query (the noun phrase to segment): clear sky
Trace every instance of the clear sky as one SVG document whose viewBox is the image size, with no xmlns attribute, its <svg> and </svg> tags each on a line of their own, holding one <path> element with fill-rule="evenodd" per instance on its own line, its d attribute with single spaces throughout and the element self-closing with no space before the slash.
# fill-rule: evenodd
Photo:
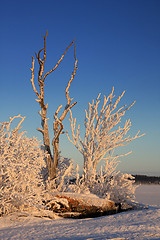
<svg viewBox="0 0 160 240">
<path fill-rule="evenodd" d="M 83 129 L 84 109 L 88 107 L 88 102 L 96 98 L 100 91 L 103 95 L 108 95 L 114 85 L 117 98 L 125 90 L 126 92 L 121 104 L 130 104 L 136 99 L 136 103 L 128 112 L 124 118 L 131 118 L 132 126 L 130 133 L 131 137 L 139 130 L 147 135 L 122 149 L 123 153 L 133 150 L 132 154 L 122 159 L 119 169 L 124 172 L 153 174 L 160 175 L 160 0 L 154 0 L 65 0 L 13 0 L 1 1 L 0 14 L 1 35 L 0 40 L 0 99 L 1 105 L 0 122 L 7 121 L 9 116 L 20 114 L 26 118 L 22 128 L 28 132 L 29 137 L 35 136 L 42 140 L 41 134 L 35 130 L 40 126 L 39 106 L 35 99 L 35 94 L 32 89 L 30 78 L 31 56 L 43 47 L 43 36 L 48 29 L 47 46 L 47 58 L 45 71 L 50 70 L 57 62 L 66 48 L 75 37 L 77 49 L 78 71 L 70 89 L 70 96 L 79 103 L 73 108 L 73 115 L 77 117 L 77 121 Z M 50 137 L 53 137 L 52 128 L 53 115 L 59 105 L 66 103 L 64 93 L 66 85 L 74 68 L 73 47 L 68 52 L 59 68 L 47 79 L 45 88 L 46 100 L 49 104 L 48 111 L 50 131 Z M 70 157 L 82 165 L 83 160 L 81 155 L 67 139 L 65 135 L 62 135 L 60 148 L 63 156 Z M 68 116 L 64 122 L 65 129 L 69 129 Z"/>
</svg>

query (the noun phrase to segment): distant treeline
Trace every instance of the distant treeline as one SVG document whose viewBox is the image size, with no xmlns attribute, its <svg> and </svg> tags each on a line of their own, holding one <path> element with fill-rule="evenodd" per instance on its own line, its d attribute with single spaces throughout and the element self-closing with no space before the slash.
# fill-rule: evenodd
<svg viewBox="0 0 160 240">
<path fill-rule="evenodd" d="M 138 184 L 160 184 L 160 177 L 151 176 L 143 175 L 133 175 L 135 178 L 135 183 Z"/>
</svg>

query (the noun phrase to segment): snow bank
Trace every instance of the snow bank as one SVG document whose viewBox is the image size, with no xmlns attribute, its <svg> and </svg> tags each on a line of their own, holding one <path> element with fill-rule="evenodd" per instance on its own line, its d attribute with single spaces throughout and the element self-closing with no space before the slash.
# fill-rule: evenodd
<svg viewBox="0 0 160 240">
<path fill-rule="evenodd" d="M 0 218 L 0 239 L 3 240 L 9 239 L 12 240 L 24 240 L 28 239 L 37 240 L 37 239 L 46 240 L 62 239 L 67 240 L 77 239 L 79 240 L 86 239 L 91 239 L 95 240 L 100 239 L 132 239 L 139 240 L 160 239 L 160 208 L 152 208 L 143 210 L 130 211 L 118 214 L 103 217 L 88 219 L 59 219 L 55 220 L 41 219 L 30 217 L 19 217 L 15 215 L 8 216 Z"/>
<path fill-rule="evenodd" d="M 68 219 L 58 218 L 55 213 L 54 220 L 47 218 L 42 218 L 42 213 L 38 218 L 38 213 L 33 212 L 29 213 L 16 213 L 6 216 L 0 217 L 0 240 L 39 240 L 37 239 L 45 240 L 61 240 L 59 239 L 68 240 L 94 240 L 113 239 L 117 240 L 128 239 L 141 240 L 160 239 L 160 207 L 151 207 L 151 206 L 147 209 L 130 211 L 108 216 L 96 218 L 76 219 Z M 160 199 L 158 194 L 160 194 L 159 190 L 155 189 L 160 187 L 152 185 L 147 186 L 140 186 L 136 191 L 136 201 L 140 195 L 144 197 L 141 202 L 143 203 L 146 196 L 146 194 L 151 196 L 152 201 L 156 201 Z M 92 199 L 93 202 L 99 204 L 99 199 L 93 195 L 88 194 L 88 199 Z M 86 201 L 87 195 L 80 195 L 82 200 Z M 78 194 L 75 194 L 75 198 L 79 198 Z"/>
</svg>

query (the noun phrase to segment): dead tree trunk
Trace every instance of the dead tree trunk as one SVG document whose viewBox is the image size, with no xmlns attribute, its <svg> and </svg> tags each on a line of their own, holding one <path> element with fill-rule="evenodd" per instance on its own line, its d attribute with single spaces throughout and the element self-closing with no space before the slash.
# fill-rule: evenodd
<svg viewBox="0 0 160 240">
<path fill-rule="evenodd" d="M 77 102 L 75 102 L 71 104 L 72 99 L 69 98 L 69 88 L 72 81 L 76 73 L 77 67 L 77 61 L 76 56 L 74 51 L 75 62 L 75 66 L 73 74 L 72 73 L 71 78 L 69 81 L 65 92 L 67 100 L 67 104 L 64 111 L 63 111 L 62 115 L 58 120 L 57 116 L 62 106 L 62 105 L 58 108 L 54 116 L 55 120 L 53 129 L 54 131 L 54 138 L 52 142 L 53 148 L 53 156 L 52 156 L 50 144 L 49 131 L 47 120 L 48 120 L 47 116 L 47 112 L 48 104 L 45 105 L 44 100 L 44 83 L 47 76 L 55 70 L 63 59 L 65 55 L 68 50 L 72 45 L 74 43 L 74 39 L 72 42 L 67 48 L 57 63 L 55 67 L 45 74 L 43 74 L 44 72 L 44 67 L 46 59 L 46 38 L 48 34 L 48 31 L 44 37 L 44 48 L 40 50 L 36 56 L 37 59 L 39 64 L 38 79 L 39 89 L 39 93 L 37 90 L 35 86 L 34 79 L 34 69 L 35 69 L 34 65 L 35 61 L 34 57 L 32 57 L 32 69 L 31 67 L 32 76 L 31 81 L 33 89 L 36 94 L 38 98 L 36 101 L 39 102 L 41 109 L 39 113 L 41 117 L 41 124 L 42 128 L 38 128 L 37 130 L 41 132 L 43 136 L 43 141 L 47 155 L 47 161 L 48 175 L 50 179 L 51 180 L 55 178 L 56 176 L 59 157 L 59 137 L 62 131 L 63 127 L 62 121 L 63 121 L 67 113 L 76 103 Z M 43 51 L 43 58 L 42 60 L 40 56 L 42 51 Z"/>
</svg>

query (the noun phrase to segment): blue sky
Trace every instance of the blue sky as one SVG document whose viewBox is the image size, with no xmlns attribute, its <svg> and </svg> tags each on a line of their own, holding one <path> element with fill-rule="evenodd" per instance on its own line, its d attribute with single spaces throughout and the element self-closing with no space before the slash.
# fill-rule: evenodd
<svg viewBox="0 0 160 240">
<path fill-rule="evenodd" d="M 23 125 L 23 129 L 27 131 L 29 137 L 35 136 L 41 139 L 41 134 L 35 130 L 40 126 L 40 118 L 38 114 L 39 107 L 37 102 L 35 102 L 35 96 L 30 82 L 31 74 L 30 70 L 31 64 L 31 56 L 43 47 L 43 38 L 40 36 L 45 34 L 48 29 L 47 48 L 46 72 L 52 68 L 59 59 L 66 48 L 75 37 L 77 49 L 76 49 L 78 61 L 78 71 L 70 89 L 70 96 L 79 103 L 73 108 L 73 115 L 77 117 L 77 122 L 81 124 L 83 130 L 84 109 L 88 107 L 88 102 L 96 98 L 100 91 L 103 95 L 108 95 L 114 85 L 117 98 L 125 89 L 126 92 L 121 104 L 130 104 L 136 99 L 136 103 L 128 112 L 124 118 L 131 118 L 132 126 L 130 133 L 131 137 L 139 130 L 147 135 L 142 138 L 136 140 L 126 147 L 122 149 L 122 153 L 132 150 L 132 154 L 122 159 L 119 169 L 124 172 L 153 174 L 160 175 L 160 98 L 160 0 L 154 0 L 80 0 L 82 1 L 62 0 L 57 1 L 53 0 L 28 0 L 26 1 L 14 0 L 1 1 L 0 16 L 1 27 L 0 50 L 1 55 L 0 60 L 0 70 L 1 92 L 0 97 L 1 105 L 0 122 L 7 120 L 9 116 L 20 114 L 27 117 Z M 50 136 L 52 139 L 52 125 L 53 115 L 59 105 L 66 105 L 64 91 L 74 67 L 73 47 L 68 52 L 59 68 L 50 76 L 46 80 L 45 92 L 46 94 L 46 101 L 49 104 L 48 111 L 50 131 Z M 68 141 L 64 134 L 60 138 L 62 155 L 72 158 L 82 166 L 83 161 L 82 157 L 76 149 Z M 64 122 L 65 129 L 69 129 L 68 116 Z"/>
</svg>

